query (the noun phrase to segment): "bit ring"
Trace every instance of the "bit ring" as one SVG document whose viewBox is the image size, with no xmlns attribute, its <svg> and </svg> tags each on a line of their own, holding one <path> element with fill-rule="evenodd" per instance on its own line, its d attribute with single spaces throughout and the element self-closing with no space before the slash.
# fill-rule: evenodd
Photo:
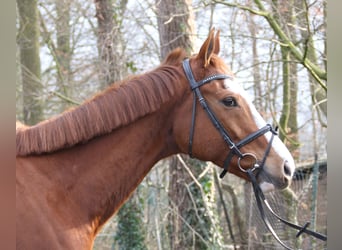
<svg viewBox="0 0 342 250">
<path fill-rule="evenodd" d="M 246 160 L 248 158 L 252 160 L 250 165 L 252 166 L 250 168 L 252 172 L 253 171 L 260 166 L 257 163 L 257 159 L 255 155 L 251 153 L 245 153 L 244 155 L 243 153 L 241 157 L 239 157 L 238 162 L 238 167 L 239 167 L 241 171 L 246 173 L 247 171 L 247 169 L 243 168 L 241 165 L 241 160 L 245 159 Z"/>
</svg>

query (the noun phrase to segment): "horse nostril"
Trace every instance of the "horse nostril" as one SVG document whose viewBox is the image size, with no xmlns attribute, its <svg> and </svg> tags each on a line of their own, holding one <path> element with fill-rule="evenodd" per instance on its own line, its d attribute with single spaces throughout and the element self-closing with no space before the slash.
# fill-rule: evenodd
<svg viewBox="0 0 342 250">
<path fill-rule="evenodd" d="M 291 177 L 292 176 L 292 172 L 290 166 L 289 167 L 288 162 L 285 162 L 284 165 L 284 172 L 286 176 Z"/>
</svg>

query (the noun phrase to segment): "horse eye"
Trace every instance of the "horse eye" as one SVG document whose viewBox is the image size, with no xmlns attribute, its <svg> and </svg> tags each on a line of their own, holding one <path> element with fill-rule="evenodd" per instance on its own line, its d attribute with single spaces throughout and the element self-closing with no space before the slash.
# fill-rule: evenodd
<svg viewBox="0 0 342 250">
<path fill-rule="evenodd" d="M 229 107 L 233 107 L 237 106 L 237 102 L 236 102 L 235 98 L 231 97 L 227 97 L 223 99 L 222 102 L 225 106 Z"/>
</svg>

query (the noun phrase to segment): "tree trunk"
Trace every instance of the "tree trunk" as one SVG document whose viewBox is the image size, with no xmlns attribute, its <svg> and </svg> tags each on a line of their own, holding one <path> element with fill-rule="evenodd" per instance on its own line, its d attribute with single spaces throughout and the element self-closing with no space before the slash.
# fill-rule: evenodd
<svg viewBox="0 0 342 250">
<path fill-rule="evenodd" d="M 171 211 L 169 218 L 169 223 L 168 227 L 170 240 L 170 249 L 188 249 L 189 247 L 187 236 L 189 231 L 183 226 L 183 219 L 188 217 L 189 210 L 191 209 L 191 202 L 188 193 L 188 191 L 185 185 L 189 180 L 185 170 L 182 167 L 179 161 L 176 156 L 170 158 L 169 163 L 170 176 L 169 187 L 169 194 L 168 194 Z"/>
<path fill-rule="evenodd" d="M 190 55 L 193 51 L 193 36 L 195 28 L 194 27 L 194 17 L 192 7 L 192 0 L 164 0 L 162 1 L 156 0 L 157 10 L 157 17 L 159 34 L 160 42 L 160 50 L 161 60 L 163 60 L 170 51 L 178 47 L 184 47 Z"/>
<path fill-rule="evenodd" d="M 100 68 L 100 83 L 102 89 L 116 81 L 123 79 L 127 73 L 124 56 L 124 44 L 121 31 L 121 27 L 128 0 L 95 0 L 96 14 L 98 25 L 98 30 L 97 34 L 98 38 L 99 68 Z"/>
<path fill-rule="evenodd" d="M 279 136 L 283 142 L 288 131 L 288 123 L 290 112 L 290 78 L 289 73 L 290 75 L 290 69 L 288 61 L 289 61 L 290 56 L 289 52 L 287 48 L 282 47 L 281 49 L 282 69 L 282 79 L 283 93 L 282 110 L 279 122 L 280 128 L 280 134 Z"/>
<path fill-rule="evenodd" d="M 17 5 L 19 13 L 20 34 L 18 42 L 20 49 L 21 78 L 23 90 L 23 115 L 24 123 L 31 125 L 35 124 L 43 119 L 43 112 L 41 96 L 41 91 L 42 87 L 41 80 L 41 73 L 39 51 L 39 22 L 37 4 L 37 0 L 17 0 Z"/>
<path fill-rule="evenodd" d="M 305 27 L 302 29 L 300 29 L 301 38 L 303 42 L 304 46 L 303 50 L 306 51 L 306 57 L 315 64 L 318 65 L 318 61 L 315 48 L 313 39 L 313 35 L 311 32 L 307 18 L 308 14 L 307 7 L 305 3 L 306 0 L 301 0 L 299 1 L 294 1 L 294 6 L 295 4 L 296 9 L 301 10 L 296 13 L 299 27 Z M 327 94 L 317 83 L 316 79 L 311 75 L 313 74 L 308 74 L 309 80 L 311 84 L 310 88 L 312 97 L 313 105 L 317 105 L 318 109 L 317 112 L 320 117 L 320 113 L 323 113 L 324 117 L 327 118 Z M 326 62 L 325 58 L 323 62 Z M 325 27 L 322 28 L 325 30 Z M 325 67 L 326 69 L 326 64 Z"/>
<path fill-rule="evenodd" d="M 258 111 L 261 112 L 265 112 L 265 106 L 267 105 L 264 105 L 262 95 L 263 97 L 261 83 L 261 78 L 258 52 L 257 49 L 257 40 L 256 35 L 257 37 L 256 25 L 254 21 L 254 15 L 250 14 L 249 17 L 249 24 L 248 26 L 251 33 L 252 38 L 252 42 L 253 62 L 253 77 L 254 85 L 255 105 Z"/>
<path fill-rule="evenodd" d="M 71 63 L 71 55 L 72 53 L 70 45 L 70 25 L 69 27 L 70 19 L 70 0 L 55 0 L 57 15 L 56 25 L 57 43 L 56 53 L 57 75 L 57 85 L 58 87 L 57 92 L 62 93 L 66 97 L 72 97 L 72 93 L 73 87 L 71 83 L 72 82 Z M 62 111 L 69 107 L 71 103 L 63 101 L 61 107 L 61 111 Z"/>
<path fill-rule="evenodd" d="M 298 145 L 297 140 L 298 142 L 297 105 L 297 93 L 298 89 L 297 70 L 297 66 L 294 62 L 293 64 L 294 58 L 288 47 L 282 46 L 281 49 L 283 83 L 283 107 L 279 123 L 280 127 L 280 137 L 288 146 L 295 159 L 299 157 Z M 293 1 L 288 2 L 273 0 L 273 6 L 274 16 L 279 23 L 282 23 L 282 28 L 286 33 L 287 36 L 292 40 L 296 40 L 295 34 L 296 34 L 294 27 L 295 25 L 295 14 L 293 8 Z"/>
<path fill-rule="evenodd" d="M 243 220 L 243 217 L 245 217 L 244 212 L 244 210 L 239 206 L 238 202 L 238 198 L 232 186 L 222 182 L 222 188 L 226 191 L 228 192 L 231 197 L 233 205 L 233 219 L 234 223 L 238 228 L 239 235 L 240 239 L 240 245 L 244 246 L 248 244 L 247 239 L 247 233 L 246 224 L 247 220 Z"/>
</svg>

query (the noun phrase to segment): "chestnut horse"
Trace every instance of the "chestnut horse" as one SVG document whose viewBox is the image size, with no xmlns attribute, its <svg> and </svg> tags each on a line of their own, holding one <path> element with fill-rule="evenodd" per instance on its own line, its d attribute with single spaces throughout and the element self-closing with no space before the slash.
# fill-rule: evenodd
<svg viewBox="0 0 342 250">
<path fill-rule="evenodd" d="M 217 120 L 232 142 L 238 142 L 259 130 L 266 124 L 244 92 L 233 79 L 232 73 L 219 56 L 219 32 L 212 30 L 200 49 L 199 53 L 190 57 L 188 66 L 194 79 L 190 79 L 183 66 L 186 53 L 181 49 L 173 50 L 161 65 L 150 72 L 130 78 L 115 84 L 81 105 L 31 127 L 19 126 L 16 133 L 16 237 L 17 249 L 91 249 L 96 235 L 109 218 L 119 209 L 151 169 L 153 165 L 161 159 L 177 153 L 189 153 L 189 140 L 191 140 L 191 155 L 201 160 L 210 161 L 223 168 L 230 151 L 234 151 L 229 163 L 229 172 L 246 179 L 247 175 L 238 161 L 245 155 L 251 155 L 259 162 L 264 159 L 264 165 L 255 171 L 258 182 L 264 190 L 270 188 L 284 188 L 289 185 L 294 171 L 294 161 L 284 144 L 276 136 L 271 144 L 272 131 L 264 131 L 241 145 L 238 150 L 235 144 L 228 145 L 204 108 L 193 109 L 198 96 L 193 94 L 194 89 L 200 93 Z M 202 79 L 206 80 L 196 87 L 189 85 Z"/>
</svg>

